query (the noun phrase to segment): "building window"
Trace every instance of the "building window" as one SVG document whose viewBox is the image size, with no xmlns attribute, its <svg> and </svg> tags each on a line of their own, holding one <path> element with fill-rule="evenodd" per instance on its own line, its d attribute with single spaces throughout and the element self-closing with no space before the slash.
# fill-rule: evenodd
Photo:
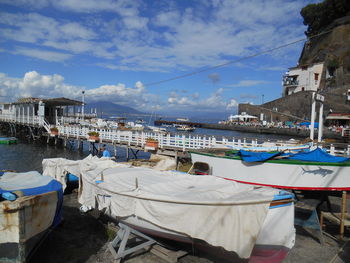
<svg viewBox="0 0 350 263">
<path fill-rule="evenodd" d="M 317 81 L 319 77 L 319 73 L 314 73 L 314 80 Z"/>
<path fill-rule="evenodd" d="M 303 87 L 302 86 L 301 91 L 304 91 L 306 89 Z"/>
</svg>

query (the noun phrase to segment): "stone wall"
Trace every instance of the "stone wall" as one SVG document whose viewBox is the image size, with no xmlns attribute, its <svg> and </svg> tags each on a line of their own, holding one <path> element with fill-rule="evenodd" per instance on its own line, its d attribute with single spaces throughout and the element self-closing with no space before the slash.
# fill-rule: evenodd
<svg viewBox="0 0 350 263">
<path fill-rule="evenodd" d="M 260 113 L 264 114 L 264 119 L 268 121 L 285 121 L 292 120 L 290 121 L 311 120 L 311 111 L 312 91 L 303 91 L 271 101 L 261 105 L 241 104 L 239 106 L 239 113 L 245 112 L 248 114 L 256 116 L 260 119 Z M 323 91 L 322 93 L 325 97 L 324 106 L 324 116 L 327 116 L 331 112 L 347 113 L 350 112 L 350 102 L 347 102 L 345 93 L 350 86 L 350 85 L 345 85 L 339 88 L 331 88 Z M 319 103 L 316 104 L 316 117 L 318 120 Z"/>
</svg>

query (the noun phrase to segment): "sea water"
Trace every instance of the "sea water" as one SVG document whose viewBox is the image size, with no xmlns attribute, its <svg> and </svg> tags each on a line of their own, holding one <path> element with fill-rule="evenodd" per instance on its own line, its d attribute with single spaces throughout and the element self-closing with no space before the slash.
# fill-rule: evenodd
<svg viewBox="0 0 350 263">
<path fill-rule="evenodd" d="M 13 170 L 19 172 L 25 172 L 34 170 L 37 171 L 42 172 L 42 160 L 46 158 L 64 158 L 72 160 L 80 160 L 86 157 L 90 154 L 89 149 L 89 144 L 85 141 L 83 145 L 83 150 L 78 150 L 76 144 L 70 145 L 66 148 L 61 145 L 52 145 L 52 143 L 48 144 L 44 141 L 31 141 L 19 138 L 17 144 L 0 144 L 0 170 Z M 117 147 L 117 161 L 126 161 L 126 151 L 125 147 Z M 139 152 L 136 156 L 143 159 L 148 159 L 150 155 L 149 153 Z M 114 148 L 111 146 L 107 146 L 107 151 L 108 149 L 113 157 L 114 155 Z M 131 152 L 129 154 L 130 158 L 134 158 Z M 0 134 L 0 136 L 7 136 L 4 134 Z"/>
</svg>

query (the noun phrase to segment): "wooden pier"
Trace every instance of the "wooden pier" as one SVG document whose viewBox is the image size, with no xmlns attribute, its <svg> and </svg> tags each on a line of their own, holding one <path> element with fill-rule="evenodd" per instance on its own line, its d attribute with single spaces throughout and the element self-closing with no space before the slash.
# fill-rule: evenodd
<svg viewBox="0 0 350 263">
<path fill-rule="evenodd" d="M 53 141 L 56 144 L 62 143 L 66 147 L 73 144 L 80 150 L 84 145 L 84 141 L 88 143 L 90 152 L 95 155 L 102 144 L 107 144 L 113 147 L 115 157 L 117 152 L 117 147 L 125 147 L 128 160 L 130 152 L 136 159 L 138 151 L 151 151 L 154 153 L 176 157 L 188 157 L 188 151 L 210 148 L 236 148 L 249 147 L 270 146 L 274 145 L 283 147 L 288 145 L 292 142 L 273 142 L 260 139 L 232 138 L 193 134 L 148 132 L 123 129 L 107 128 L 97 127 L 85 120 L 83 114 L 72 115 L 69 107 L 73 107 L 73 114 L 76 107 L 82 104 L 81 102 L 63 98 L 49 99 L 27 98 L 14 103 L 2 104 L 0 112 L 0 127 L 13 137 L 21 134 L 26 137 L 34 140 L 45 137 L 47 142 Z M 321 143 L 322 147 L 328 147 L 331 154 L 345 154 L 350 155 L 350 146 L 346 144 L 329 144 Z M 154 124 L 159 124 L 163 123 L 170 124 L 185 124 L 198 127 L 208 127 L 203 124 L 185 121 L 169 122 L 171 121 L 159 121 Z M 147 141 L 150 138 L 158 142 L 157 147 L 147 147 Z M 99 139 L 91 140 L 88 134 L 93 131 L 99 132 Z M 55 128 L 58 132 L 55 136 L 50 129 Z"/>
</svg>

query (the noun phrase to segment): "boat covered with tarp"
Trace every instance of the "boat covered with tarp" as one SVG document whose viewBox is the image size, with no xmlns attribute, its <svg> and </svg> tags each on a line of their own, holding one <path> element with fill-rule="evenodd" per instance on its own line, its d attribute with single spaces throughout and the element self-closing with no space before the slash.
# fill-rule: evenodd
<svg viewBox="0 0 350 263">
<path fill-rule="evenodd" d="M 219 150 L 190 152 L 193 163 L 199 162 L 208 164 L 209 168 L 209 174 L 221 177 L 243 183 L 281 188 L 300 190 L 322 190 L 333 191 L 350 190 L 350 182 L 349 178 L 350 170 L 350 159 L 346 157 L 332 155 L 320 148 L 316 148 L 312 150 L 286 151 L 258 152 L 244 150 L 234 151 L 225 151 Z"/>
<path fill-rule="evenodd" d="M 6 172 L 0 172 L 0 262 L 25 262 L 37 246 L 45 238 L 49 231 L 60 223 L 61 219 L 61 211 L 63 199 L 62 185 L 51 177 L 42 175 L 34 170 L 26 173 Z"/>
<path fill-rule="evenodd" d="M 149 168 L 135 167 L 127 164 L 109 163 L 111 167 L 106 167 L 109 161 L 101 160 L 101 167 L 96 158 L 93 163 L 82 159 L 79 165 L 70 170 L 68 165 L 61 161 L 64 170 L 77 174 L 80 180 L 79 201 L 85 209 L 94 208 L 104 212 L 112 219 L 117 220 L 147 235 L 160 238 L 202 246 L 214 251 L 228 254 L 231 259 L 249 260 L 253 262 L 281 262 L 293 246 L 295 240 L 293 196 L 287 192 L 269 188 L 246 185 L 213 176 L 195 176 L 175 171 L 157 171 Z M 55 173 L 53 169 L 48 169 L 46 174 Z"/>
</svg>

